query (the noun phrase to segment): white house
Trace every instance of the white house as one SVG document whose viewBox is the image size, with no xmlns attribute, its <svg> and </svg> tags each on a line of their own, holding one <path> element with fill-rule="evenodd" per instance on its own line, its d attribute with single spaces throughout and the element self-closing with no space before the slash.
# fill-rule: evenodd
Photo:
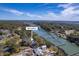
<svg viewBox="0 0 79 59">
<path fill-rule="evenodd" d="M 75 32 L 75 30 L 65 30 L 65 34 L 68 35 L 69 35 Z"/>
</svg>

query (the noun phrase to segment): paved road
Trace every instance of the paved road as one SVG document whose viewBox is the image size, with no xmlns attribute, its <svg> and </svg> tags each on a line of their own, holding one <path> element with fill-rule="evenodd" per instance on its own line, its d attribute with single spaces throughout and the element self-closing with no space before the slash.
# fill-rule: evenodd
<svg viewBox="0 0 79 59">
<path fill-rule="evenodd" d="M 38 34 L 40 36 L 49 41 L 60 48 L 64 50 L 66 54 L 67 53 L 69 55 L 77 55 L 75 54 L 79 55 L 79 47 L 73 43 L 70 42 L 64 39 L 57 37 L 54 33 L 50 33 L 50 34 L 43 29 L 42 28 L 38 28 L 40 29 L 36 31 L 32 31 Z"/>
</svg>

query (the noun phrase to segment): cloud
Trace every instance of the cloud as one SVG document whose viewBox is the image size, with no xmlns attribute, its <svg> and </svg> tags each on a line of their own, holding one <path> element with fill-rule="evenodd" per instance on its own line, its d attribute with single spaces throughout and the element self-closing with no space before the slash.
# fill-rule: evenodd
<svg viewBox="0 0 79 59">
<path fill-rule="evenodd" d="M 79 19 L 74 19 L 72 18 L 78 17 L 79 17 L 79 16 L 76 15 L 79 15 L 79 9 L 76 9 L 76 6 L 72 7 L 69 7 L 63 10 L 60 15 L 63 17 L 61 18 L 65 17 L 65 19 L 69 20 L 77 20 Z M 70 19 L 68 19 L 68 18 L 69 18 Z"/>
<path fill-rule="evenodd" d="M 42 16 L 34 14 L 28 13 L 25 14 L 29 17 L 33 17 L 31 18 L 35 17 L 42 18 Z"/>
<path fill-rule="evenodd" d="M 30 15 L 35 17 L 32 19 L 37 18 L 37 20 L 47 20 L 60 21 L 78 21 L 79 19 L 79 9 L 76 9 L 77 6 L 71 6 L 69 7 L 65 6 L 64 10 L 60 11 L 60 14 L 55 13 L 53 12 L 49 12 L 45 14 L 39 15 L 38 16 L 33 14 L 31 15 L 30 13 Z M 40 16 L 42 18 L 37 17 Z"/>
<path fill-rule="evenodd" d="M 48 3 L 44 3 L 42 4 L 37 6 L 37 8 L 43 7 L 48 5 Z"/>
<path fill-rule="evenodd" d="M 13 9 L 2 9 L 5 11 L 16 15 L 19 16 L 25 14 L 23 12 Z"/>
<path fill-rule="evenodd" d="M 66 3 L 64 4 L 59 4 L 58 7 L 67 8 L 73 5 L 71 4 L 73 3 L 67 3 L 69 4 Z"/>
<path fill-rule="evenodd" d="M 74 14 L 75 12 L 74 7 L 70 7 L 65 9 L 60 13 L 65 16 L 70 15 L 70 16 Z"/>
<path fill-rule="evenodd" d="M 47 10 L 47 13 L 37 14 L 32 13 L 28 12 L 23 12 L 13 9 L 4 9 L 4 11 L 14 14 L 19 16 L 19 15 L 21 16 L 17 19 L 22 19 L 23 18 L 23 19 L 32 20 L 47 20 L 60 21 L 78 21 L 79 19 L 79 9 L 78 7 L 77 9 L 78 5 L 76 6 L 72 6 L 72 4 L 59 4 L 58 7 L 62 7 L 63 9 L 64 10 L 60 10 L 59 9 L 60 13 L 55 13 L 52 11 L 48 12 Z M 38 6 L 40 7 L 41 6 L 48 5 L 46 4 L 42 5 Z M 22 17 L 22 18 L 21 18 L 21 17 Z"/>
</svg>

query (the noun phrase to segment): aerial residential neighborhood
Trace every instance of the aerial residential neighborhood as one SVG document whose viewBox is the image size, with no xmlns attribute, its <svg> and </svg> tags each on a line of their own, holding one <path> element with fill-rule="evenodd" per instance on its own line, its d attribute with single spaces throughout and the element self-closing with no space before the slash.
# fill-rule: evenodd
<svg viewBox="0 0 79 59">
<path fill-rule="evenodd" d="M 0 56 L 79 56 L 79 8 L 78 6 L 79 4 L 71 3 L 72 4 L 64 3 L 4 3 L 0 4 Z"/>
</svg>

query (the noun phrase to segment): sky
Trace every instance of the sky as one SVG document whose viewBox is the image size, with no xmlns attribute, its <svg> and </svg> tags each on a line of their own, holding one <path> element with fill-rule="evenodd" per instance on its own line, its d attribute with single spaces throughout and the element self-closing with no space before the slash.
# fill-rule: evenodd
<svg viewBox="0 0 79 59">
<path fill-rule="evenodd" d="M 60 21 L 79 21 L 79 4 L 77 3 L 0 3 L 0 20 L 45 20 Z"/>
</svg>

